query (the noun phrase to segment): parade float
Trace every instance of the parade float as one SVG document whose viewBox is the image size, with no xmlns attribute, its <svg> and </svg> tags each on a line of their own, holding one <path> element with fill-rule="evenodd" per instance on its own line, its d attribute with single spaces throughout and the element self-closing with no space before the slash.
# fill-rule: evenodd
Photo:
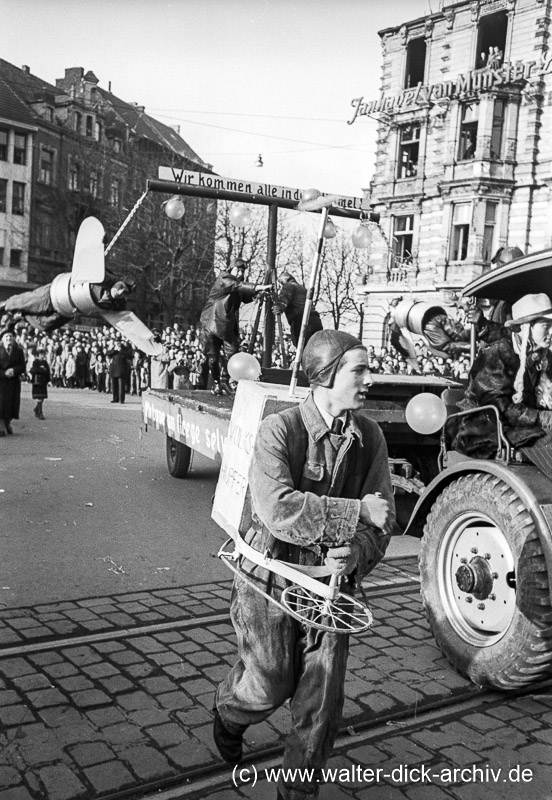
<svg viewBox="0 0 552 800">
<path fill-rule="evenodd" d="M 472 459 L 450 449 L 445 431 L 457 413 L 458 386 L 451 381 L 435 377 L 375 375 L 364 412 L 378 422 L 386 438 L 398 517 L 396 534 L 407 533 L 421 538 L 420 572 L 422 597 L 433 635 L 453 667 L 475 683 L 503 690 L 515 690 L 548 676 L 552 663 L 552 613 L 550 590 L 552 583 L 552 485 L 534 466 L 523 462 L 505 439 L 498 413 L 496 419 L 499 446 L 493 459 Z M 225 544 L 219 555 L 234 569 L 241 555 L 238 540 L 249 520 L 247 474 L 254 438 L 262 418 L 304 398 L 308 390 L 299 368 L 301 340 L 293 370 L 277 370 L 267 367 L 239 379 L 235 398 L 216 397 L 205 391 L 150 390 L 143 395 L 143 420 L 166 435 L 168 468 L 173 477 L 186 478 L 196 451 L 221 464 L 212 516 L 235 543 L 234 551 Z M 463 290 L 466 297 L 513 301 L 529 291 L 551 292 L 552 252 L 548 252 L 516 260 L 473 281 Z M 291 614 L 298 605 L 304 608 L 302 621 L 341 633 L 357 633 L 369 627 L 369 609 L 341 618 L 338 587 L 313 586 L 296 569 L 288 576 L 292 601 L 283 604 Z M 302 207 L 322 215 L 313 273 L 317 270 L 326 216 L 330 213 L 362 218 L 367 212 L 350 199 L 341 205 L 332 197 Z M 269 225 L 275 230 L 276 210 L 282 199 L 252 196 L 245 201 L 271 203 Z M 154 190 L 186 194 L 190 186 L 155 182 Z M 237 199 L 234 189 L 199 187 L 221 199 Z M 283 567 L 261 553 L 262 565 L 280 574 Z M 273 239 L 269 237 L 269 268 L 274 268 Z M 302 200 L 288 197 L 285 207 L 297 207 Z"/>
</svg>

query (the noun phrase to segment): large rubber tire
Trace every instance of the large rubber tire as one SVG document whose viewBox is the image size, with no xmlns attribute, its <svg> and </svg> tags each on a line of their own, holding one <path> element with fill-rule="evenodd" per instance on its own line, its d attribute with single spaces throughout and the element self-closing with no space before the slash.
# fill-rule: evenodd
<svg viewBox="0 0 552 800">
<path fill-rule="evenodd" d="M 445 488 L 435 501 L 427 518 L 420 553 L 421 590 L 426 613 L 435 638 L 443 653 L 457 670 L 477 685 L 510 690 L 528 685 L 550 673 L 552 661 L 552 612 L 547 569 L 538 534 L 531 516 L 514 490 L 501 479 L 492 475 L 473 474 L 460 477 Z"/>
<path fill-rule="evenodd" d="M 186 478 L 190 470 L 192 451 L 190 447 L 168 436 L 166 436 L 166 452 L 168 471 L 172 477 L 181 479 Z"/>
</svg>

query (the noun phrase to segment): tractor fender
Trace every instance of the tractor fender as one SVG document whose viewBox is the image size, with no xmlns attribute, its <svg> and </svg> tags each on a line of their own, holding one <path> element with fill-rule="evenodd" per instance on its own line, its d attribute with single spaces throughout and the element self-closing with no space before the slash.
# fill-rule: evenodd
<svg viewBox="0 0 552 800">
<path fill-rule="evenodd" d="M 546 561 L 550 585 L 552 586 L 552 482 L 535 467 L 529 464 L 506 465 L 499 461 L 488 461 L 463 457 L 455 460 L 454 464 L 446 468 L 428 485 L 416 504 L 403 535 L 409 535 L 421 538 L 427 515 L 436 498 L 445 487 L 462 475 L 478 473 L 496 475 L 515 491 L 533 519 Z"/>
</svg>

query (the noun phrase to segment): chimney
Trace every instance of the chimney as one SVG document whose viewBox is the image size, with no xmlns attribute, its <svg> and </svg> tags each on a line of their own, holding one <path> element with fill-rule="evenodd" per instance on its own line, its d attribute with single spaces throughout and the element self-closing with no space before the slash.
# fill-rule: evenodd
<svg viewBox="0 0 552 800">
<path fill-rule="evenodd" d="M 22 65 L 22 68 L 21 68 L 24 74 L 30 74 L 30 67 L 27 65 Z"/>
<path fill-rule="evenodd" d="M 83 77 L 84 73 L 84 69 L 81 67 L 65 68 L 65 77 L 60 79 L 56 79 L 56 87 L 67 91 L 72 86 L 79 84 Z"/>
</svg>

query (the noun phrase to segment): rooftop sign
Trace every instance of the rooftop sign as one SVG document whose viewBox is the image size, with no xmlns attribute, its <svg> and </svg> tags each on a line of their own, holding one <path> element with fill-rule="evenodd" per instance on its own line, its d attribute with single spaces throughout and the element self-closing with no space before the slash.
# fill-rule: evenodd
<svg viewBox="0 0 552 800">
<path fill-rule="evenodd" d="M 159 180 L 169 182 L 175 182 L 183 186 L 200 187 L 208 189 L 243 193 L 276 200 L 295 201 L 299 203 L 302 198 L 303 190 L 262 183 L 223 177 L 207 173 L 191 171 L 174 167 L 167 167 L 159 166 L 158 175 Z M 331 195 L 332 204 L 343 209 L 368 209 L 368 205 L 363 205 L 364 199 L 359 197 Z M 322 191 L 320 196 L 327 196 Z"/>
<path fill-rule="evenodd" d="M 413 109 L 418 106 L 447 99 L 451 100 L 460 97 L 489 90 L 519 81 L 533 79 L 552 71 L 552 56 L 539 61 L 517 62 L 506 62 L 500 66 L 491 68 L 487 67 L 461 74 L 455 80 L 443 81 L 429 85 L 421 85 L 407 89 L 397 95 L 381 95 L 378 100 L 365 102 L 363 97 L 354 98 L 351 102 L 355 112 L 347 124 L 353 124 L 357 118 L 380 112 L 391 114 Z"/>
</svg>

